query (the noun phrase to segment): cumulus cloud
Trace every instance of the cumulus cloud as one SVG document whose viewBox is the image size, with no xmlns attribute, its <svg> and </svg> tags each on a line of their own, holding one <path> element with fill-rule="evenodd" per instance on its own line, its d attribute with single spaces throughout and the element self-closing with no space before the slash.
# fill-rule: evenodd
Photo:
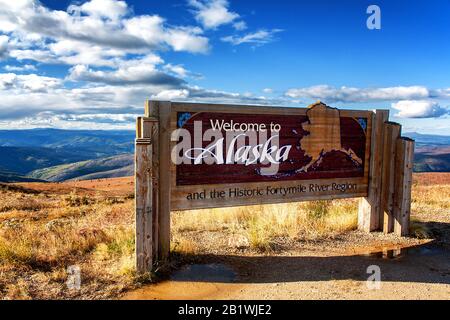
<svg viewBox="0 0 450 320">
<path fill-rule="evenodd" d="M 411 99 L 411 100 L 428 98 L 430 96 L 430 92 L 426 87 L 420 86 L 403 86 L 379 88 L 365 88 L 345 87 L 345 86 L 338 88 L 326 85 L 311 86 L 313 87 L 289 89 L 285 94 L 287 96 L 291 98 L 305 98 L 315 100 L 319 99 L 321 100 L 333 102 L 365 102 L 378 101 L 401 100 Z"/>
<path fill-rule="evenodd" d="M 176 89 L 174 90 L 166 90 L 159 92 L 159 93 L 152 96 L 152 99 L 160 100 L 173 101 L 183 99 L 185 99 L 189 97 L 189 91 L 186 89 Z"/>
<path fill-rule="evenodd" d="M 434 118 L 449 114 L 449 110 L 445 108 L 440 106 L 437 102 L 426 100 L 404 100 L 391 104 L 392 108 L 399 111 L 396 115 L 397 117 L 406 118 Z"/>
<path fill-rule="evenodd" d="M 0 35 L 0 59 L 6 58 L 8 53 L 8 45 L 9 37 L 5 35 Z"/>
<path fill-rule="evenodd" d="M 228 25 L 238 31 L 246 29 L 246 24 L 237 13 L 230 10 L 228 0 L 191 0 L 189 4 L 200 26 L 192 25 L 169 24 L 162 16 L 155 14 L 136 15 L 124 0 L 93 0 L 73 3 L 65 10 L 55 10 L 48 8 L 37 0 L 0 0 L 0 59 L 8 59 L 8 64 L 3 66 L 4 73 L 0 73 L 0 127 L 11 127 L 52 126 L 70 128 L 98 128 L 100 123 L 120 126 L 133 126 L 133 116 L 141 114 L 143 100 L 150 98 L 169 100 L 180 100 L 187 99 L 200 102 L 259 103 L 270 103 L 263 97 L 206 89 L 189 85 L 187 80 L 201 77 L 181 64 L 164 62 L 157 52 L 180 51 L 192 53 L 207 53 L 210 49 L 209 39 L 204 35 L 204 29 L 213 30 L 222 25 Z M 38 62 L 39 70 L 45 71 L 45 64 L 63 64 L 69 66 L 67 77 L 57 78 L 36 74 L 21 74 L 39 71 L 30 61 Z"/>
<path fill-rule="evenodd" d="M 242 31 L 247 29 L 247 25 L 245 21 L 238 21 L 234 23 L 233 24 L 233 28 L 238 31 Z"/>
<path fill-rule="evenodd" d="M 31 71 L 35 71 L 37 70 L 35 66 L 30 64 L 26 64 L 22 65 L 6 65 L 3 67 L 6 71 L 15 72 Z"/>
<path fill-rule="evenodd" d="M 174 87 L 179 87 L 186 82 L 179 77 L 174 76 L 161 71 L 156 67 L 164 61 L 158 56 L 151 54 L 141 58 L 127 61 L 122 61 L 118 64 L 117 69 L 111 71 L 97 70 L 92 69 L 85 65 L 76 65 L 70 69 L 68 79 L 74 81 L 81 81 L 107 84 L 112 85 L 127 85 L 146 84 L 155 86 Z M 174 69 L 179 72 L 188 72 L 180 67 L 171 66 L 171 69 Z"/>
<path fill-rule="evenodd" d="M 220 39 L 224 42 L 227 42 L 233 45 L 247 44 L 251 44 L 257 46 L 266 44 L 271 42 L 275 40 L 275 34 L 281 32 L 281 29 L 274 29 L 270 30 L 260 30 L 240 36 L 235 35 L 223 37 Z"/>
<path fill-rule="evenodd" d="M 64 59 L 59 60 L 58 50 L 66 46 L 70 47 L 70 53 L 79 55 L 85 51 L 86 46 L 95 51 L 102 50 L 103 58 L 113 57 L 121 54 L 142 52 L 148 50 L 159 50 L 167 47 L 177 51 L 184 51 L 198 53 L 206 53 L 209 48 L 209 40 L 203 36 L 200 28 L 189 26 L 170 26 L 166 24 L 165 19 L 157 15 L 149 15 L 129 16 L 129 9 L 125 1 L 101 0 L 92 0 L 79 5 L 70 5 L 67 11 L 48 9 L 35 0 L 26 0 L 16 1 L 0 0 L 0 31 L 16 38 L 16 42 L 22 44 L 21 48 L 16 48 L 15 56 L 22 59 L 32 58 L 34 54 L 27 54 L 36 51 L 41 60 L 51 61 L 55 59 L 65 63 L 72 63 Z M 92 64 L 92 60 L 81 62 Z M 59 42 L 63 42 L 60 46 L 55 48 Z M 23 47 L 27 42 L 29 47 Z M 81 43 L 85 45 L 79 47 Z"/>
<path fill-rule="evenodd" d="M 239 18 L 239 14 L 233 12 L 228 9 L 229 4 L 227 0 L 189 0 L 188 3 L 190 6 L 194 8 L 194 14 L 197 21 L 202 24 L 204 28 L 211 29 L 217 28 L 222 25 L 231 23 Z M 242 24 L 237 26 L 242 28 Z"/>
<path fill-rule="evenodd" d="M 146 84 L 156 86 L 178 87 L 185 82 L 179 78 L 178 78 L 157 70 L 151 65 L 141 65 L 120 67 L 119 69 L 112 71 L 96 71 L 91 69 L 84 65 L 78 65 L 70 69 L 69 80 L 91 82 L 108 84 L 111 85 L 125 85 Z"/>
<path fill-rule="evenodd" d="M 60 79 L 51 77 L 39 76 L 35 74 L 19 75 L 12 73 L 4 73 L 0 75 L 0 90 L 11 90 L 11 91 L 19 89 L 19 90 L 23 89 L 35 92 L 36 91 L 45 91 L 49 89 L 53 89 L 60 86 L 62 82 Z"/>
<path fill-rule="evenodd" d="M 72 12 L 79 16 L 80 13 L 84 13 L 91 16 L 100 18 L 104 18 L 112 20 L 116 20 L 126 15 L 129 10 L 126 1 L 108 0 L 92 0 L 81 5 L 72 5 L 68 7 L 68 12 Z"/>
</svg>

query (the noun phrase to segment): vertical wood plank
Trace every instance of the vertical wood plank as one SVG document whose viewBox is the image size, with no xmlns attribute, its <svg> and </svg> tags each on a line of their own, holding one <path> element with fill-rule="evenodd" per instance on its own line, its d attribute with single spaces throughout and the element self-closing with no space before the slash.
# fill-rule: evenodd
<svg viewBox="0 0 450 320">
<path fill-rule="evenodd" d="M 153 172 L 152 170 L 154 194 L 153 192 L 154 208 L 153 218 L 154 220 L 153 228 L 154 238 L 154 246 L 153 255 L 155 260 L 158 260 L 159 254 L 159 216 L 160 208 L 159 204 L 160 202 L 159 193 L 159 188 L 160 164 L 159 156 L 160 158 L 159 132 L 159 120 L 153 127 L 152 137 L 153 147 Z"/>
<path fill-rule="evenodd" d="M 135 211 L 136 215 L 135 219 L 136 227 L 136 237 L 135 241 L 136 245 L 136 269 L 138 273 L 143 273 L 151 271 L 153 261 L 152 256 L 153 254 L 152 232 L 152 188 L 149 177 L 149 171 L 151 170 L 152 148 L 150 141 L 150 139 L 141 138 L 136 140 L 135 145 Z"/>
<path fill-rule="evenodd" d="M 169 257 L 170 251 L 170 191 L 171 187 L 170 152 L 170 125 L 171 103 L 167 101 L 147 101 L 145 107 L 145 115 L 148 117 L 153 117 L 158 118 L 159 124 L 159 144 L 158 148 L 159 158 L 159 187 L 158 218 L 158 250 L 158 260 L 165 260 Z"/>
<path fill-rule="evenodd" d="M 136 120 L 136 139 L 142 138 L 143 137 L 142 134 L 142 117 L 137 117 Z"/>
<path fill-rule="evenodd" d="M 369 179 L 368 196 L 359 200 L 358 215 L 358 229 L 368 232 L 380 229 L 380 217 L 382 213 L 381 206 L 381 194 L 382 180 L 381 182 L 382 169 L 384 133 L 384 123 L 388 121 L 389 115 L 389 110 L 376 110 L 372 117 L 371 150 L 369 169 Z"/>
<path fill-rule="evenodd" d="M 394 204 L 394 232 L 400 236 L 405 236 L 409 234 L 411 200 L 412 173 L 413 169 L 414 147 L 415 144 L 413 140 L 406 138 L 401 138 L 397 140 L 396 151 L 395 181 Z"/>
<path fill-rule="evenodd" d="M 383 232 L 386 233 L 394 232 L 393 198 L 395 186 L 394 185 L 395 163 L 396 144 L 397 140 L 400 136 L 401 127 L 398 123 L 390 122 L 386 122 L 384 126 L 383 164 L 382 177 L 381 202 L 383 213 Z"/>
<path fill-rule="evenodd" d="M 159 118 L 159 105 L 160 101 L 148 100 L 147 100 L 145 104 L 144 113 L 145 117 L 152 117 Z"/>
<path fill-rule="evenodd" d="M 159 175 L 159 223 L 159 257 L 161 260 L 165 260 L 169 257 L 170 251 L 170 212 L 171 176 L 171 164 L 170 135 L 171 137 L 170 126 L 171 102 L 162 101 L 157 104 L 159 115 L 159 132 L 160 150 L 159 164 L 160 168 Z"/>
<path fill-rule="evenodd" d="M 158 119 L 153 117 L 142 117 L 142 134 L 144 138 L 149 138 L 151 142 L 152 149 L 151 160 L 151 169 L 149 172 L 149 177 L 152 189 L 152 241 L 153 245 L 152 250 L 153 261 L 157 261 L 158 257 L 158 231 L 159 219 L 158 215 L 159 209 L 159 140 Z"/>
</svg>

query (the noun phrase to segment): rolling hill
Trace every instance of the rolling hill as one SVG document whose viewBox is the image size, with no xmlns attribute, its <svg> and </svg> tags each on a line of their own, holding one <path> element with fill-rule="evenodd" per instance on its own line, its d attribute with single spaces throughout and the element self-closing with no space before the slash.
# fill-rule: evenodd
<svg viewBox="0 0 450 320">
<path fill-rule="evenodd" d="M 4 170 L 0 170 L 0 182 L 44 182 L 43 180 L 35 179 L 32 178 L 27 176 L 24 176 L 15 172 L 8 171 Z"/>
<path fill-rule="evenodd" d="M 86 153 L 71 149 L 59 148 L 31 147 L 0 147 L 0 169 L 19 173 L 25 175 L 34 170 L 66 163 L 71 163 L 84 160 L 89 159 L 93 156 L 91 153 Z"/>
<path fill-rule="evenodd" d="M 0 176 L 0 181 L 10 181 L 16 177 L 16 181 L 22 181 L 34 171 L 61 165 L 66 165 L 90 160 L 107 158 L 127 153 L 132 153 L 134 149 L 134 131 L 67 130 L 55 129 L 31 129 L 29 130 L 0 130 L 0 170 L 8 173 Z M 113 167 L 100 165 L 103 161 L 99 161 L 99 166 L 97 171 L 92 167 L 87 171 L 80 170 L 80 174 L 76 174 L 71 171 L 71 176 L 77 176 L 94 173 L 103 170 L 116 170 L 117 166 Z"/>
<path fill-rule="evenodd" d="M 433 135 L 414 133 L 416 132 L 404 134 L 416 141 L 414 160 L 414 172 L 450 172 L 450 136 Z"/>
<path fill-rule="evenodd" d="M 84 161 L 50 167 L 36 170 L 28 174 L 28 176 L 34 179 L 39 179 L 54 182 L 77 179 L 78 180 L 96 179 L 103 178 L 120 177 L 132 175 L 134 171 L 134 156 L 131 154 L 123 154 L 123 155 Z"/>
</svg>

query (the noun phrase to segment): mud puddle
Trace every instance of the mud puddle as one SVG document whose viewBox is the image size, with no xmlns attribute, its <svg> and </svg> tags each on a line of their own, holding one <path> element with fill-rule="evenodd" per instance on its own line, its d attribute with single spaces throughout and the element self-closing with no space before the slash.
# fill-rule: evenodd
<svg viewBox="0 0 450 320">
<path fill-rule="evenodd" d="M 381 250 L 377 251 L 370 251 L 362 255 L 368 257 L 387 259 L 400 259 L 405 257 L 426 256 L 433 256 L 443 254 L 445 250 L 444 249 L 432 244 L 428 244 L 424 245 L 407 247 L 397 246 L 399 247 L 386 247 Z"/>
<path fill-rule="evenodd" d="M 219 294 L 231 293 L 239 288 L 239 284 L 233 283 L 236 279 L 237 274 L 234 270 L 227 266 L 220 264 L 194 264 L 185 266 L 173 273 L 170 279 L 153 285 L 149 285 L 137 290 L 128 293 L 122 298 L 126 300 L 164 300 L 168 299 L 175 300 L 189 300 L 212 299 Z"/>
</svg>

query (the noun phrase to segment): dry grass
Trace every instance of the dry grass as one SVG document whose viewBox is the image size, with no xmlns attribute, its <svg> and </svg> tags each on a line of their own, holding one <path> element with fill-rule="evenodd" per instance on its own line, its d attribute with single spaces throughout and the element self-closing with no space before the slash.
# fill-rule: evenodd
<svg viewBox="0 0 450 320">
<path fill-rule="evenodd" d="M 272 251 L 276 242 L 279 238 L 287 238 L 293 240 L 318 240 L 332 237 L 340 233 L 355 229 L 357 225 L 356 200 L 342 200 L 340 201 L 316 201 L 308 202 L 241 207 L 198 210 L 183 212 L 175 212 L 172 216 L 173 237 L 175 243 L 185 243 L 189 241 L 182 235 L 191 232 L 198 232 L 207 231 L 214 232 L 223 231 L 230 236 L 229 245 L 233 247 L 248 247 L 259 252 L 268 252 Z"/>
<path fill-rule="evenodd" d="M 103 298 L 114 297 L 124 288 L 131 287 L 134 283 L 134 251 L 133 200 L 98 196 L 77 195 L 75 192 L 65 196 L 41 194 L 28 194 L 14 191 L 2 190 L 0 194 L 2 200 L 0 207 L 0 298 L 8 299 L 45 298 Z M 75 264 L 80 267 L 83 284 L 87 285 L 80 291 L 67 290 L 66 282 L 68 277 L 67 268 Z"/>
<path fill-rule="evenodd" d="M 115 298 L 122 291 L 135 287 L 142 279 L 136 277 L 134 267 L 134 223 L 133 200 L 128 196 L 133 185 L 111 197 L 104 189 L 101 193 L 94 190 L 62 193 L 55 190 L 45 192 L 43 184 L 36 184 L 37 188 L 33 190 L 11 186 L 0 188 L 0 299 L 44 299 L 48 298 L 67 299 L 77 298 L 88 299 Z M 293 243 L 333 239 L 357 227 L 357 200 L 333 200 L 271 205 L 174 212 L 172 216 L 172 250 L 184 256 L 201 253 L 219 253 L 239 251 L 239 254 L 263 254 L 277 252 L 280 248 L 280 243 L 287 243 L 287 251 Z M 424 174 L 414 182 L 412 212 L 415 219 L 433 221 L 437 217 L 446 223 L 450 223 L 450 179 L 433 177 L 431 184 Z M 76 265 L 81 269 L 81 290 L 67 290 L 68 267 Z M 414 221 L 411 230 L 418 238 L 429 238 L 430 232 L 424 224 Z"/>
</svg>

